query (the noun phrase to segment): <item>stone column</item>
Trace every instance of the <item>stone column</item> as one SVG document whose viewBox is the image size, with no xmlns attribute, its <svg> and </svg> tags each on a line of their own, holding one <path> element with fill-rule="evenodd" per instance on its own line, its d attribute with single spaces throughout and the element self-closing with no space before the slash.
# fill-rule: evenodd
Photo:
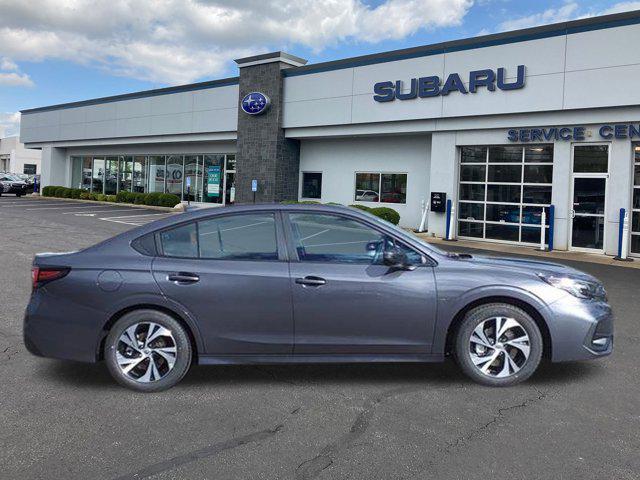
<svg viewBox="0 0 640 480">
<path fill-rule="evenodd" d="M 237 138 L 236 175 L 236 203 L 252 203 L 254 196 L 251 188 L 252 180 L 256 179 L 259 185 L 254 199 L 260 203 L 296 200 L 298 196 L 300 141 L 285 138 L 282 126 L 283 110 L 283 82 L 282 69 L 304 65 L 307 61 L 279 51 L 267 54 L 235 60 L 240 69 L 239 82 L 239 104 Z M 249 115 L 243 111 L 241 103 L 246 94 L 259 91 L 270 98 L 270 106 L 264 113 L 257 115 Z"/>
</svg>

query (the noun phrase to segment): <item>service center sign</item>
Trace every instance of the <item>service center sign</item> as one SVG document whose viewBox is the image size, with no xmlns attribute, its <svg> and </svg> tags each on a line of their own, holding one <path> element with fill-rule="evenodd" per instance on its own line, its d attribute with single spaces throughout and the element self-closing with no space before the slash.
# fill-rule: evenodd
<svg viewBox="0 0 640 480">
<path fill-rule="evenodd" d="M 388 102 L 396 100 L 409 100 L 417 98 L 425 98 L 441 96 L 446 96 L 454 92 L 464 94 L 475 93 L 484 88 L 493 93 L 497 89 L 505 91 L 520 89 L 525 86 L 526 70 L 525 65 L 518 65 L 515 79 L 508 80 L 506 68 L 499 68 L 495 71 L 491 69 L 487 69 L 472 71 L 463 79 L 459 73 L 451 73 L 442 84 L 440 76 L 428 76 L 410 79 L 408 92 L 402 80 L 379 82 L 374 85 L 374 95 L 373 99 L 377 102 Z"/>
</svg>

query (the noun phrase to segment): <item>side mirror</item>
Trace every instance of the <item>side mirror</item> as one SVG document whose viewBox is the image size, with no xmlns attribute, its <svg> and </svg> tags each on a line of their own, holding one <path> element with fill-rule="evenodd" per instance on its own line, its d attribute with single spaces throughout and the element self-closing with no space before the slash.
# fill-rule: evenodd
<svg viewBox="0 0 640 480">
<path fill-rule="evenodd" d="M 388 266 L 394 270 L 414 270 L 415 266 L 409 264 L 408 257 L 401 249 L 397 248 L 391 248 L 384 251 L 383 256 L 384 264 Z"/>
</svg>

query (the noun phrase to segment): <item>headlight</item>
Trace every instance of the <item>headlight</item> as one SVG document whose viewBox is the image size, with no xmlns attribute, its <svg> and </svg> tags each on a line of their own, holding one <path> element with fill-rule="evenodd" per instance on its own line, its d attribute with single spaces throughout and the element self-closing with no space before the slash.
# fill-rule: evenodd
<svg viewBox="0 0 640 480">
<path fill-rule="evenodd" d="M 568 276 L 557 276 L 553 275 L 539 274 L 538 276 L 547 283 L 555 287 L 563 290 L 578 298 L 585 299 L 606 300 L 606 293 L 603 286 L 598 283 L 572 277 Z"/>
</svg>

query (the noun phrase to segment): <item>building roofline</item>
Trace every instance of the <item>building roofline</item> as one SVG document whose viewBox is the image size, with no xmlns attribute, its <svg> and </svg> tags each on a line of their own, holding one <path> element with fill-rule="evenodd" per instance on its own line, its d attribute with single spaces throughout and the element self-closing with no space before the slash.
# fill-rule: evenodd
<svg viewBox="0 0 640 480">
<path fill-rule="evenodd" d="M 239 84 L 239 77 L 228 78 L 182 85 L 142 91 L 118 95 L 60 104 L 23 110 L 21 110 L 21 114 L 26 114 L 65 109 L 120 101 L 164 95 L 168 94 L 185 92 L 201 90 L 226 86 L 235 85 Z"/>
<path fill-rule="evenodd" d="M 247 66 L 263 63 L 276 62 L 280 61 L 297 66 L 302 66 L 306 64 L 307 60 L 297 56 L 281 51 L 272 52 L 234 60 L 239 67 L 240 68 Z"/>
<path fill-rule="evenodd" d="M 289 77 L 376 64 L 421 57 L 507 44 L 552 37 L 635 24 L 640 23 L 640 10 L 632 11 L 570 21 L 493 34 L 450 41 L 434 44 L 378 53 L 291 68 L 283 71 L 284 77 Z"/>
<path fill-rule="evenodd" d="M 558 23 L 530 28 L 415 47 L 378 53 L 303 66 L 292 67 L 282 71 L 284 77 L 289 77 L 408 59 L 520 42 L 636 24 L 640 23 L 640 10 L 625 12 Z M 65 109 L 168 94 L 200 90 L 239 84 L 239 76 L 222 79 L 124 94 L 22 110 L 21 114 L 26 114 Z M 264 60 L 279 56 L 286 56 L 305 63 L 305 60 L 283 52 L 272 52 L 236 60 L 239 64 Z"/>
</svg>

